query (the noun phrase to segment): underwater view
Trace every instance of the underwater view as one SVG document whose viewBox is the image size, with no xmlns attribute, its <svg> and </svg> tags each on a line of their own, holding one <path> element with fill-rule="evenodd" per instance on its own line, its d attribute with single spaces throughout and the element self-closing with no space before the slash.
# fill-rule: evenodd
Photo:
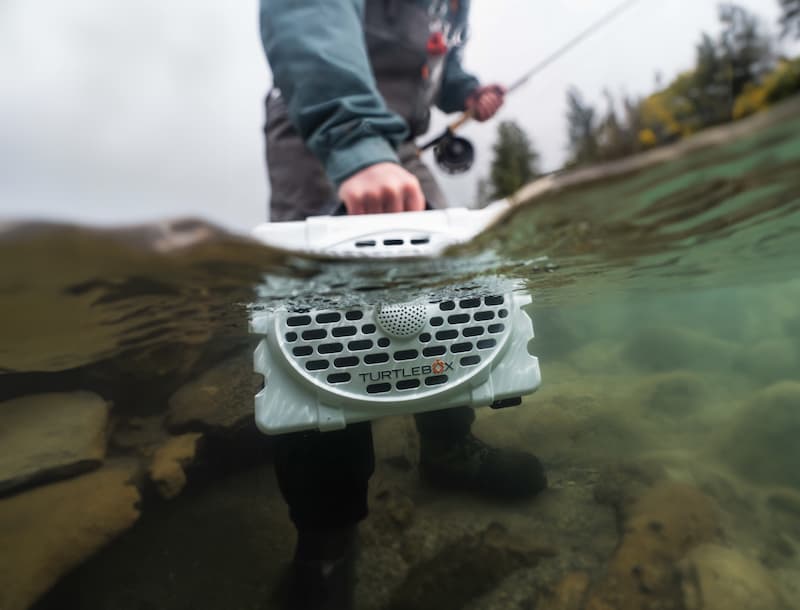
<svg viewBox="0 0 800 610">
<path fill-rule="evenodd" d="M 0 610 L 800 610 L 800 0 L 534 2 L 447 0 L 265 0 L 226 4 L 190 1 L 40 3 L 6 0 L 0 9 Z"/>
</svg>

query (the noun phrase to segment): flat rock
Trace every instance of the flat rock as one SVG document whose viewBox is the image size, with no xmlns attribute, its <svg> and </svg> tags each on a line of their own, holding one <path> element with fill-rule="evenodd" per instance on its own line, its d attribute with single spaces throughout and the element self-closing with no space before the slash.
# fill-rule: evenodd
<svg viewBox="0 0 800 610">
<path fill-rule="evenodd" d="M 52 393 L 27 396 L 0 403 L 0 446 L 4 449 L 0 453 L 0 495 L 20 487 L 43 481 L 67 477 L 96 468 L 103 462 L 106 450 L 106 431 L 108 416 L 108 405 L 100 396 L 87 392 Z"/>
<path fill-rule="evenodd" d="M 167 423 L 170 430 L 180 432 L 196 430 L 235 429 L 252 422 L 254 418 L 254 396 L 263 384 L 261 376 L 253 372 L 252 351 L 247 349 L 235 356 L 222 362 L 202 373 L 199 377 L 183 386 L 170 398 Z"/>
<path fill-rule="evenodd" d="M 758 563 L 749 559 L 735 550 L 714 544 L 706 544 L 693 549 L 679 565 L 681 576 L 684 606 L 686 610 L 730 610 L 734 609 L 761 610 L 779 610 L 786 607 L 769 573 Z"/>
<path fill-rule="evenodd" d="M 171 499 L 179 495 L 185 486 L 187 481 L 184 469 L 194 460 L 196 454 L 198 442 L 202 435 L 201 433 L 188 433 L 171 438 L 155 451 L 148 472 L 149 477 L 154 483 L 160 495 L 166 499 Z"/>
<path fill-rule="evenodd" d="M 0 500 L 0 538 L 2 545 L 0 556 L 0 609 L 5 610 L 25 610 L 64 575 L 132 525 L 140 515 L 136 505 L 140 498 L 138 490 L 129 482 L 139 466 L 134 462 L 125 462 L 107 466 L 95 472 L 41 487 Z"/>
</svg>

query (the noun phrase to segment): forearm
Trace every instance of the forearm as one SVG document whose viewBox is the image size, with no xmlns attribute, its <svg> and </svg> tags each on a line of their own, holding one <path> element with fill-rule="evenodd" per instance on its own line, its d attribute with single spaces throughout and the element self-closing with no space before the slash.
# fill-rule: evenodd
<svg viewBox="0 0 800 610">
<path fill-rule="evenodd" d="M 331 180 L 338 184 L 364 167 L 382 161 L 398 162 L 393 148 L 407 137 L 407 126 L 401 118 L 388 110 L 375 84 L 364 43 L 361 19 L 363 0 L 261 0 L 261 33 L 266 54 L 273 72 L 275 86 L 279 89 L 287 104 L 291 121 L 309 148 L 322 162 Z"/>
</svg>

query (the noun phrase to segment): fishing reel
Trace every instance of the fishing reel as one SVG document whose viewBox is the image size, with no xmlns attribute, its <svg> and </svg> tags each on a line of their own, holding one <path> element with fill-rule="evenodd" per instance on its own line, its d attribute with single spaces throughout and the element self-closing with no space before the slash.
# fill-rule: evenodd
<svg viewBox="0 0 800 610">
<path fill-rule="evenodd" d="M 434 157 L 437 164 L 443 171 L 451 175 L 457 175 L 467 172 L 473 165 L 475 158 L 475 153 L 474 148 L 471 142 L 465 138 L 455 135 L 452 130 L 448 129 L 439 137 L 434 145 Z"/>
</svg>

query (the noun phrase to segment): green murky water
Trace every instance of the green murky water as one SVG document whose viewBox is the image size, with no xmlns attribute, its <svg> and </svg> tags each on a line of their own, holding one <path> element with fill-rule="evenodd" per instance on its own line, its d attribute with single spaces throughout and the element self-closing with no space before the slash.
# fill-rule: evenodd
<svg viewBox="0 0 800 610">
<path fill-rule="evenodd" d="M 410 417 L 385 418 L 374 425 L 378 467 L 371 483 L 371 515 L 363 525 L 358 590 L 358 608 L 500 608 L 538 610 L 800 608 L 800 137 L 800 103 L 796 101 L 648 163 L 601 175 L 567 176 L 471 244 L 434 264 L 330 264 L 288 256 L 195 222 L 113 231 L 43 225 L 8 228 L 0 237 L 0 400 L 0 439 L 18 455 L 40 442 L 24 461 L 0 458 L 0 608 L 67 608 L 98 609 L 270 608 L 294 538 L 271 468 L 271 441 L 253 430 L 250 398 L 259 381 L 250 372 L 247 314 L 265 272 L 271 277 L 268 302 L 408 299 L 409 291 L 447 291 L 486 276 L 513 277 L 534 294 L 534 352 L 540 359 L 544 386 L 515 410 L 479 410 L 475 432 L 487 441 L 534 451 L 549 470 L 550 490 L 530 501 L 507 504 L 421 486 L 416 470 L 418 440 Z"/>
</svg>

